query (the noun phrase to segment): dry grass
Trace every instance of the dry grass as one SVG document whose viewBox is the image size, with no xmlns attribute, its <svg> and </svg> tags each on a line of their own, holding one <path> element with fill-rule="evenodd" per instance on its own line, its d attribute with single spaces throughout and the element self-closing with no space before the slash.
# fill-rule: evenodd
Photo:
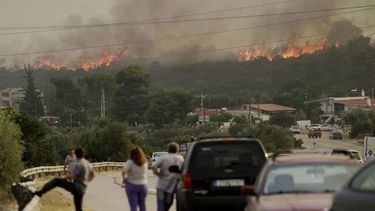
<svg viewBox="0 0 375 211">
<path fill-rule="evenodd" d="M 44 195 L 43 196 L 41 200 L 41 211 L 48 211 L 52 210 L 57 211 L 72 211 L 76 210 L 74 208 L 73 197 L 68 195 L 68 193 L 62 193 L 63 190 L 54 189 Z"/>
<path fill-rule="evenodd" d="M 40 202 L 41 206 L 39 211 L 52 211 L 50 210 L 57 211 L 74 211 L 75 209 L 73 200 L 73 196 L 68 192 L 60 188 L 56 188 L 43 195 L 43 196 Z M 50 178 L 46 179 L 43 179 L 43 181 L 39 181 L 37 184 L 40 189 L 45 183 L 49 181 Z M 90 209 L 84 208 L 84 210 L 88 211 Z"/>
</svg>

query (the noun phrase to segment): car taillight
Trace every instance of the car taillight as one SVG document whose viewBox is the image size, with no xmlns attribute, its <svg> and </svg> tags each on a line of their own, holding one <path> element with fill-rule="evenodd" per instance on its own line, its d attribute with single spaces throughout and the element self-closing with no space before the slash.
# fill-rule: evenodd
<svg viewBox="0 0 375 211">
<path fill-rule="evenodd" d="M 192 187 L 192 181 L 191 174 L 192 173 L 188 172 L 187 173 L 183 175 L 183 180 L 184 188 L 187 189 L 191 189 Z"/>
<path fill-rule="evenodd" d="M 252 186 L 243 186 L 241 189 L 241 195 L 254 195 L 255 193 L 254 187 Z"/>
</svg>

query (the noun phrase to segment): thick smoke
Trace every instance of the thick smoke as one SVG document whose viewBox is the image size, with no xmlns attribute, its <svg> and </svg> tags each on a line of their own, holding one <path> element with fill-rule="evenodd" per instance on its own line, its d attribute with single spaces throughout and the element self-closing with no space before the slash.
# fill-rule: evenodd
<svg viewBox="0 0 375 211">
<path fill-rule="evenodd" d="M 330 29 L 330 31 L 327 37 L 327 43 L 329 46 L 340 45 L 344 45 L 350 40 L 360 37 L 363 33 L 362 29 L 359 28 L 351 23 L 350 21 L 346 20 L 341 20 L 333 23 Z"/>
<path fill-rule="evenodd" d="M 110 27 L 101 27 L 59 31 L 55 33 L 37 34 L 31 36 L 29 42 L 18 42 L 24 45 L 13 46 L 8 43 L 0 43 L 0 53 L 19 51 L 32 51 L 67 48 L 77 48 L 89 46 L 97 46 L 109 44 L 124 44 L 105 48 L 109 50 L 117 50 L 121 48 L 127 48 L 126 59 L 134 59 L 141 58 L 171 62 L 190 62 L 202 60 L 211 60 L 227 58 L 233 58 L 233 54 L 237 54 L 240 49 L 215 52 L 212 50 L 248 44 L 261 43 L 276 40 L 295 38 L 316 33 L 327 32 L 331 29 L 327 42 L 343 41 L 362 33 L 360 28 L 353 33 L 341 34 L 337 32 L 346 27 L 354 28 L 354 25 L 364 25 L 365 17 L 369 17 L 373 10 L 341 15 L 306 21 L 248 30 L 244 30 L 178 39 L 174 38 L 193 34 L 214 32 L 261 25 L 265 25 L 350 11 L 349 10 L 314 13 L 303 13 L 296 15 L 275 16 L 211 21 L 177 22 L 157 24 L 133 24 L 114 25 Z M 254 0 L 250 1 L 244 0 L 189 0 L 117 0 L 111 8 L 107 18 L 103 19 L 94 17 L 87 21 L 78 15 L 72 14 L 66 18 L 65 25 L 95 24 L 127 22 L 141 20 L 153 20 L 163 17 L 171 17 L 217 10 L 254 6 L 256 7 L 217 13 L 213 13 L 159 20 L 159 21 L 226 17 L 288 12 L 371 4 L 369 0 L 358 1 L 340 0 Z M 48 57 L 61 64 L 72 63 L 79 63 L 79 58 L 99 58 L 104 49 L 96 48 L 69 52 L 51 53 L 44 55 L 34 55 L 7 59 L 7 65 L 11 59 L 15 63 L 28 61 L 32 63 L 37 57 Z M 259 48 L 273 48 L 287 44 L 279 42 L 256 47 Z M 312 39 L 325 41 L 326 37 L 317 37 Z M 295 43 L 303 43 L 307 41 L 297 39 Z M 343 19 L 347 21 L 335 22 Z"/>
</svg>

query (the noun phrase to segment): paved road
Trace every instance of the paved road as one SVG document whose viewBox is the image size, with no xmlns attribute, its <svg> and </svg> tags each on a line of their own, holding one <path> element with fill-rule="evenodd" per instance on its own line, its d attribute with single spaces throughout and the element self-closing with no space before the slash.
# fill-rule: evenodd
<svg viewBox="0 0 375 211">
<path fill-rule="evenodd" d="M 117 185 L 113 183 L 113 178 L 117 177 L 118 181 L 120 181 L 120 172 L 113 173 L 105 174 L 98 175 L 94 180 L 89 186 L 87 192 L 85 196 L 85 207 L 89 208 L 89 210 L 106 210 L 104 211 L 130 210 L 129 207 L 124 189 Z M 362 153 L 363 145 L 356 140 L 332 140 L 328 139 L 329 133 L 323 131 L 322 138 L 308 138 L 306 134 L 300 134 L 296 135 L 296 138 L 301 138 L 304 142 L 304 146 L 311 148 L 314 148 L 314 141 L 316 148 L 335 148 L 352 149 L 357 150 Z M 148 210 L 156 210 L 156 199 L 155 190 L 157 178 L 150 172 L 148 177 L 149 181 L 149 193 L 147 198 L 146 205 Z M 175 205 L 172 205 L 171 211 L 175 211 Z"/>
<path fill-rule="evenodd" d="M 310 148 L 314 148 L 314 141 L 315 143 L 315 148 L 330 148 L 351 149 L 359 151 L 362 155 L 363 148 L 363 144 L 359 143 L 358 144 L 358 140 L 349 139 L 339 140 L 332 140 L 328 138 L 329 134 L 328 132 L 323 132 L 321 138 L 308 138 L 307 134 L 298 134 L 294 137 L 303 139 L 304 144 L 302 144 L 306 147 Z"/>
<path fill-rule="evenodd" d="M 112 181 L 115 176 L 119 182 L 121 179 L 120 172 L 115 172 L 113 173 L 97 175 L 96 177 L 89 186 L 84 200 L 85 207 L 89 208 L 89 210 L 107 211 L 130 210 L 127 199 L 124 189 L 117 185 Z M 149 189 L 149 193 L 147 197 L 146 204 L 147 210 L 151 211 L 156 210 L 156 190 L 155 190 L 157 178 L 150 172 L 148 177 L 149 181 L 148 185 Z M 175 211 L 175 205 L 172 205 L 171 211 Z"/>
</svg>

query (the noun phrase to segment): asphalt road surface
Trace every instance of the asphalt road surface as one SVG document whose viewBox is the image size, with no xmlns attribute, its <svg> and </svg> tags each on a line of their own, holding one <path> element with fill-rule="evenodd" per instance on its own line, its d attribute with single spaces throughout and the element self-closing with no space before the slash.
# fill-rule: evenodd
<svg viewBox="0 0 375 211">
<path fill-rule="evenodd" d="M 116 177 L 118 181 L 121 181 L 121 176 L 120 172 L 114 172 L 112 173 L 96 175 L 95 179 L 89 184 L 84 200 L 84 206 L 90 210 L 107 211 L 130 210 L 124 188 L 122 188 L 118 185 L 114 184 L 114 177 Z M 152 211 L 157 210 L 156 201 L 156 193 L 155 186 L 156 188 L 157 177 L 150 172 L 149 171 L 148 183 L 149 191 L 148 195 L 146 199 L 146 206 L 147 210 Z M 175 205 L 174 203 L 169 211 L 175 211 Z"/>
<path fill-rule="evenodd" d="M 329 136 L 329 132 L 322 132 L 322 137 L 320 138 L 308 138 L 308 134 L 299 134 L 295 135 L 296 138 L 300 138 L 304 141 L 303 146 L 307 147 L 308 148 L 333 148 L 346 149 L 350 149 L 359 151 L 362 155 L 363 157 L 363 144 L 359 143 L 358 140 L 348 139 L 336 140 L 332 140 L 328 138 Z"/>
<path fill-rule="evenodd" d="M 107 211 L 130 210 L 124 188 L 122 188 L 118 185 L 114 184 L 114 177 L 116 177 L 118 181 L 122 181 L 121 180 L 120 172 L 110 173 L 97 175 L 93 182 L 89 185 L 84 201 L 85 206 L 90 210 Z M 296 138 L 301 138 L 304 142 L 303 146 L 310 148 L 334 148 L 351 149 L 358 150 L 361 154 L 363 149 L 363 145 L 357 142 L 359 141 L 357 140 L 346 139 L 342 140 L 331 140 L 328 138 L 329 132 L 322 132 L 322 138 L 308 138 L 306 134 L 300 134 L 296 135 Z M 149 173 L 148 181 L 149 193 L 146 202 L 147 210 L 156 210 L 156 193 L 155 186 L 156 188 L 157 177 L 150 172 Z M 175 204 L 173 204 L 170 210 L 175 211 Z"/>
</svg>

